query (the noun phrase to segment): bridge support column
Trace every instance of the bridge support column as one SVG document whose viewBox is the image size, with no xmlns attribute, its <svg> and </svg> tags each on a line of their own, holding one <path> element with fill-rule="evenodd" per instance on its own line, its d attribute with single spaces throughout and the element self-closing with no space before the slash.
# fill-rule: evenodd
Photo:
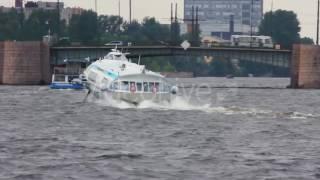
<svg viewBox="0 0 320 180">
<path fill-rule="evenodd" d="M 2 84 L 3 74 L 3 70 L 4 56 L 4 42 L 0 42 L 0 84 Z"/>
<path fill-rule="evenodd" d="M 0 84 L 17 85 L 35 85 L 40 84 L 49 83 L 51 78 L 50 75 L 49 52 L 49 46 L 41 42 L 11 42 L 8 41 L 4 42 L 0 42 Z"/>
<path fill-rule="evenodd" d="M 304 89 L 320 88 L 320 46 L 310 45 L 293 45 L 293 50 L 291 68 L 291 87 L 294 88 L 306 88 Z"/>
</svg>

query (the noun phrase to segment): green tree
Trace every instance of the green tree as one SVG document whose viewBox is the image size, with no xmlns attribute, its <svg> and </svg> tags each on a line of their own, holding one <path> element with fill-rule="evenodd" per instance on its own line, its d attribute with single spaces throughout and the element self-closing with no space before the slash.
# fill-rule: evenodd
<svg viewBox="0 0 320 180">
<path fill-rule="evenodd" d="M 180 26 L 178 22 L 176 21 L 172 23 L 171 26 L 171 45 L 176 46 L 177 46 L 181 43 L 180 30 Z"/>
<path fill-rule="evenodd" d="M 121 27 L 123 23 L 123 18 L 118 16 L 99 15 L 98 20 L 99 33 L 103 34 L 106 33 L 110 33 L 115 35 L 116 34 L 120 34 L 121 32 Z"/>
<path fill-rule="evenodd" d="M 313 45 L 314 43 L 313 39 L 308 37 L 304 37 L 300 39 L 300 43 L 303 44 L 309 44 Z"/>
<path fill-rule="evenodd" d="M 1 12 L 0 10 L 0 40 L 19 40 L 19 38 L 21 31 L 21 25 L 23 21 L 23 16 L 22 18 L 20 13 L 19 13 L 14 9 L 13 9 L 8 12 Z"/>
<path fill-rule="evenodd" d="M 98 21 L 97 14 L 90 10 L 89 11 L 85 11 L 80 15 L 75 15 L 71 18 L 69 26 L 69 34 L 73 42 L 74 41 L 79 41 L 85 44 L 93 44 L 93 43 L 97 42 L 98 36 Z"/>
<path fill-rule="evenodd" d="M 44 36 L 49 34 L 49 30 L 52 35 L 58 35 L 58 31 L 63 32 L 65 31 L 65 22 L 60 20 L 60 23 L 58 19 L 58 15 L 57 11 L 49 11 L 41 10 L 42 9 L 33 11 L 29 18 L 25 21 L 23 28 L 23 35 L 22 39 L 25 40 L 42 40 L 43 35 Z"/>
<path fill-rule="evenodd" d="M 212 61 L 210 65 L 210 70 L 209 74 L 215 76 L 221 77 L 225 76 L 229 74 L 234 74 L 235 70 L 233 65 L 232 64 L 230 60 L 224 59 L 218 59 L 213 61 Z"/>
<path fill-rule="evenodd" d="M 200 34 L 200 30 L 198 31 L 193 32 L 195 33 L 189 32 L 181 35 L 181 39 L 184 40 L 186 40 L 192 44 L 190 45 L 196 47 L 200 46 L 201 40 Z"/>
<path fill-rule="evenodd" d="M 299 42 L 300 38 L 299 32 L 301 31 L 299 20 L 298 22 L 297 16 L 293 11 L 279 10 L 278 10 L 274 12 L 267 12 L 264 16 L 259 28 L 259 34 L 264 35 L 268 35 L 272 37 L 274 41 L 282 46 L 282 47 L 291 49 L 293 44 Z"/>
<path fill-rule="evenodd" d="M 142 33 L 142 26 L 138 21 L 134 20 L 130 23 L 126 22 L 123 24 L 124 31 L 122 37 L 126 40 L 133 43 L 135 45 L 140 45 L 144 44 L 147 40 L 146 36 Z"/>
<path fill-rule="evenodd" d="M 102 44 L 106 44 L 104 43 L 109 42 L 115 40 L 125 40 L 125 39 L 124 35 L 123 37 L 120 36 L 122 32 L 122 26 L 124 22 L 122 17 L 117 16 L 113 16 L 101 15 L 98 18 L 98 25 L 99 39 L 101 43 Z"/>
<path fill-rule="evenodd" d="M 173 37 L 172 36 L 169 25 L 164 25 L 159 23 L 154 17 L 150 18 L 151 17 L 146 17 L 141 24 L 137 21 L 135 20 L 130 23 L 126 22 L 124 22 L 123 27 L 123 32 L 121 33 L 121 37 L 120 39 L 129 41 L 137 45 L 168 45 L 170 44 Z M 179 33 L 179 29 L 180 28 L 176 27 L 175 32 Z M 180 40 L 179 34 L 178 37 L 175 37 L 175 41 Z"/>
<path fill-rule="evenodd" d="M 165 25 L 160 24 L 158 21 L 156 21 L 154 17 L 151 18 L 147 17 L 143 19 L 142 26 L 142 33 L 147 37 L 148 41 L 148 43 L 153 44 L 168 44 L 168 43 L 170 39 L 170 34 L 169 27 Z"/>
<path fill-rule="evenodd" d="M 58 15 L 57 11 L 45 11 L 40 9 L 38 10 L 34 10 L 29 17 L 30 18 L 25 19 L 24 14 L 14 9 L 10 11 L 5 13 L 0 11 L 0 40 L 30 40 L 28 41 L 42 40 L 43 36 L 48 34 L 50 28 L 51 34 L 58 34 L 59 30 L 61 30 L 61 32 L 65 32 L 65 25 L 64 21 L 58 21 Z"/>
</svg>

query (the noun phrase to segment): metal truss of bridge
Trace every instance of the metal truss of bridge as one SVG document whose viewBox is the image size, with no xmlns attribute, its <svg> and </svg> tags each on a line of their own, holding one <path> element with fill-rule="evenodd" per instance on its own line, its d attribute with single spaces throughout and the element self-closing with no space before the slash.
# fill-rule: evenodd
<svg viewBox="0 0 320 180">
<path fill-rule="evenodd" d="M 129 47 L 117 47 L 121 50 L 130 52 L 129 57 L 134 58 L 141 56 L 142 57 L 172 56 L 210 56 L 218 60 L 222 58 L 226 58 L 232 60 L 248 61 L 256 63 L 260 63 L 279 67 L 288 68 L 290 67 L 291 57 L 292 52 L 289 50 L 263 49 L 257 48 L 243 48 L 221 47 L 208 48 L 196 47 L 192 47 L 185 50 L 181 47 L 159 46 L 131 46 Z M 114 47 L 51 47 L 50 52 L 51 64 L 64 64 L 67 60 L 79 62 L 85 62 L 89 59 L 92 61 L 104 56 Z"/>
</svg>

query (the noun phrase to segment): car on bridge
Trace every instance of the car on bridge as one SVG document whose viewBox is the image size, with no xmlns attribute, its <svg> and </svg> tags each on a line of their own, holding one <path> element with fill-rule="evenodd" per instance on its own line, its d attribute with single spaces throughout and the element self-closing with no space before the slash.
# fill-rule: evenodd
<svg viewBox="0 0 320 180">
<path fill-rule="evenodd" d="M 130 42 L 116 41 L 112 41 L 103 45 L 108 46 L 130 46 L 133 44 Z"/>
<path fill-rule="evenodd" d="M 113 41 L 106 43 L 105 46 L 123 46 L 124 45 L 123 41 Z"/>
</svg>

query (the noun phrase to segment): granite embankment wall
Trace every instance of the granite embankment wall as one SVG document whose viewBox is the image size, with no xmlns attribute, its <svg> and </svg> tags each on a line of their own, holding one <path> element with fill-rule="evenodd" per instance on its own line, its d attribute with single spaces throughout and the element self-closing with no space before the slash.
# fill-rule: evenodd
<svg viewBox="0 0 320 180">
<path fill-rule="evenodd" d="M 0 83 L 10 85 L 32 85 L 45 84 L 49 83 L 51 79 L 49 56 L 49 46 L 41 42 L 17 42 L 8 41 L 4 42 L 0 42 Z"/>
<path fill-rule="evenodd" d="M 293 50 L 291 68 L 291 87 L 293 88 L 316 89 L 320 88 L 320 46 L 312 45 L 294 45 Z"/>
</svg>

